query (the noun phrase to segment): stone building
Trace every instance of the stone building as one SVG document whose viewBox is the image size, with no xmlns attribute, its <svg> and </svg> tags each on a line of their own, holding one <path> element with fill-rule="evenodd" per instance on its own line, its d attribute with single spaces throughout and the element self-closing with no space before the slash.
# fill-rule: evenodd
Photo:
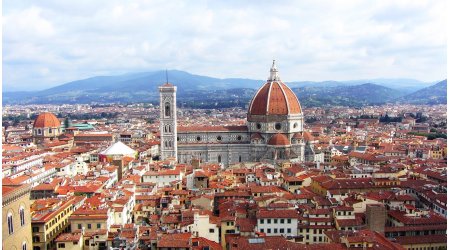
<svg viewBox="0 0 450 250">
<path fill-rule="evenodd" d="M 163 160 L 169 157 L 176 157 L 179 163 L 190 163 L 195 159 L 205 162 L 221 163 L 227 165 L 240 162 L 275 161 L 304 161 L 305 144 L 303 137 L 303 128 L 304 120 L 301 105 L 293 91 L 281 81 L 274 61 L 271 68 L 268 80 L 256 93 L 250 103 L 247 118 L 247 124 L 243 126 L 201 126 L 189 127 L 177 126 L 176 113 L 176 87 L 171 84 L 167 83 L 160 87 L 161 99 L 161 117 L 160 121 L 161 141 L 161 156 Z"/>
<path fill-rule="evenodd" d="M 32 249 L 31 221 L 30 212 L 30 195 L 31 185 L 17 185 L 10 183 L 3 183 L 2 188 L 2 249 Z"/>
</svg>

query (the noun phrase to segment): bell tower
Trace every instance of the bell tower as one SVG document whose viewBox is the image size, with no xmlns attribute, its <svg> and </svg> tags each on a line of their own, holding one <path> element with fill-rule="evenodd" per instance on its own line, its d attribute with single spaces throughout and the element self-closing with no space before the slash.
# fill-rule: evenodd
<svg viewBox="0 0 450 250">
<path fill-rule="evenodd" d="M 160 97 L 160 133 L 161 143 L 160 145 L 161 159 L 164 160 L 170 157 L 174 157 L 177 162 L 177 123 L 176 100 L 176 93 L 177 87 L 167 82 L 159 87 Z"/>
</svg>

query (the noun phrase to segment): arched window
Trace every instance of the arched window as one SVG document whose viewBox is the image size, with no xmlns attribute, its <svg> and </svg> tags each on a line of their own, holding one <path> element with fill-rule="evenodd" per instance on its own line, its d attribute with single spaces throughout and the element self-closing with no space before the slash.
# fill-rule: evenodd
<svg viewBox="0 0 450 250">
<path fill-rule="evenodd" d="M 27 246 L 26 242 L 23 242 L 22 246 L 22 250 L 27 250 Z"/>
<path fill-rule="evenodd" d="M 14 230 L 13 225 L 13 217 L 11 213 L 8 213 L 7 217 L 8 231 L 9 234 L 13 234 Z"/>
<path fill-rule="evenodd" d="M 242 159 L 240 155 L 239 156 L 239 162 L 242 162 Z"/>
<path fill-rule="evenodd" d="M 25 219 L 24 208 L 22 207 L 19 208 L 20 221 L 20 225 L 23 226 L 25 225 Z"/>
<path fill-rule="evenodd" d="M 219 155 L 218 158 L 218 163 L 221 163 L 221 155 Z"/>
<path fill-rule="evenodd" d="M 41 135 L 41 129 L 38 129 L 37 132 L 38 135 Z"/>
<path fill-rule="evenodd" d="M 164 107 L 165 111 L 165 115 L 166 117 L 170 117 L 170 111 L 171 113 L 170 108 L 170 103 L 168 102 L 165 103 L 165 109 Z"/>
</svg>

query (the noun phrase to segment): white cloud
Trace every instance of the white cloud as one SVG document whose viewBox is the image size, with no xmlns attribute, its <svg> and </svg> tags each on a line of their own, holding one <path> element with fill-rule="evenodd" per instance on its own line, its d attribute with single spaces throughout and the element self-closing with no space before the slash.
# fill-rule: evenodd
<svg viewBox="0 0 450 250">
<path fill-rule="evenodd" d="M 161 0 L 147 1 L 52 1 L 9 1 L 3 5 L 3 84 L 8 88 L 15 85 L 16 89 L 41 88 L 99 74 L 118 74 L 128 72 L 172 68 L 218 77 L 241 77 L 265 79 L 272 59 L 277 59 L 283 80 L 335 80 L 406 77 L 427 81 L 439 80 L 446 76 L 446 64 L 445 1 L 329 1 L 258 1 L 254 2 L 230 1 L 165 1 Z"/>
</svg>

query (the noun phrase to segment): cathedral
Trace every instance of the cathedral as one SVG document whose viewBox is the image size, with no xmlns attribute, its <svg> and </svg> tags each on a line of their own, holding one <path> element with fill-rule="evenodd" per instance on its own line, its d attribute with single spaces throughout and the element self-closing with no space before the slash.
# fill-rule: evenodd
<svg viewBox="0 0 450 250">
<path fill-rule="evenodd" d="M 291 89 L 281 81 L 277 68 L 274 61 L 271 68 L 268 80 L 256 93 L 250 103 L 247 116 L 247 124 L 243 126 L 195 126 L 191 127 L 177 126 L 176 95 L 176 88 L 173 84 L 167 83 L 159 87 L 160 95 L 160 115 L 161 159 L 174 158 L 180 163 L 190 163 L 194 158 L 203 162 L 221 163 L 225 166 L 241 162 L 253 162 L 268 161 L 275 162 L 287 160 L 301 162 L 305 160 L 305 143 L 303 137 L 303 128 L 304 120 L 301 106 L 299 100 Z"/>
</svg>

